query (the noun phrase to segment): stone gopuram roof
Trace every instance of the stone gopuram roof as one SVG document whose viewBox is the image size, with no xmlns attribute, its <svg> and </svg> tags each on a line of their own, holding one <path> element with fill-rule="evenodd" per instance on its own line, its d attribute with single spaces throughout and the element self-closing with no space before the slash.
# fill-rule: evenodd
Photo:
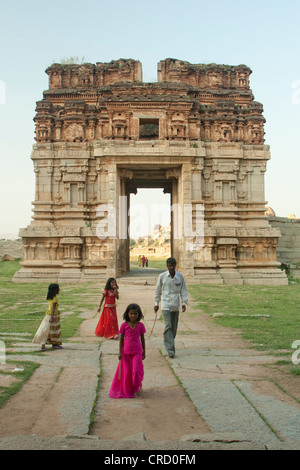
<svg viewBox="0 0 300 470">
<path fill-rule="evenodd" d="M 140 62 L 132 59 L 120 59 L 107 63 L 85 64 L 53 64 L 45 70 L 49 77 L 49 89 L 44 91 L 42 100 L 37 102 L 35 121 L 36 125 L 36 141 L 41 142 L 70 141 L 85 141 L 100 139 L 138 140 L 140 135 L 136 121 L 144 118 L 142 125 L 160 125 L 157 137 L 161 140 L 209 140 L 221 142 L 232 141 L 260 144 L 264 142 L 264 127 L 263 106 L 255 100 L 249 84 L 250 68 L 245 65 L 191 64 L 187 62 L 174 59 L 166 59 L 158 63 L 158 82 L 144 83 L 142 79 L 142 66 Z"/>
</svg>

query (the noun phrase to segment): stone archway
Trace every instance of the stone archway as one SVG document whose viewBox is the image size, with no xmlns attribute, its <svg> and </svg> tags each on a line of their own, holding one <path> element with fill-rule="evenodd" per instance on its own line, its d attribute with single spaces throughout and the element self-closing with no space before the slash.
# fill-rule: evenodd
<svg viewBox="0 0 300 470">
<path fill-rule="evenodd" d="M 174 237 L 174 215 L 172 209 L 173 204 L 177 204 L 178 198 L 178 184 L 181 174 L 181 166 L 171 167 L 167 165 L 160 167 L 154 165 L 150 166 L 146 165 L 137 167 L 135 166 L 128 166 L 125 168 L 121 164 L 118 169 L 118 176 L 119 180 L 118 187 L 118 191 L 119 205 L 117 217 L 119 221 L 119 230 L 123 234 L 117 238 L 117 251 L 118 255 L 116 260 L 117 264 L 116 270 L 118 275 L 122 275 L 130 270 L 129 263 L 129 243 L 130 209 L 130 195 L 135 194 L 139 188 L 161 188 L 164 193 L 170 194 L 170 212 L 171 234 L 171 253 L 175 258 L 179 254 L 177 241 Z M 149 211 L 149 206 L 145 206 L 145 210 Z"/>
<path fill-rule="evenodd" d="M 28 227 L 20 230 L 25 254 L 21 269 L 13 279 L 18 282 L 43 280 L 74 281 L 100 280 L 128 271 L 128 237 L 126 233 L 128 225 L 128 195 L 139 186 L 163 184 L 172 196 L 171 205 L 177 207 L 176 221 L 172 220 L 172 253 L 177 260 L 178 267 L 191 282 L 202 283 L 265 284 L 287 284 L 287 278 L 278 268 L 276 249 L 280 232 L 269 224 L 265 216 L 264 175 L 270 155 L 269 146 L 264 144 L 264 121 L 262 105 L 254 100 L 249 84 L 250 68 L 244 65 L 193 64 L 175 59 L 166 59 L 158 63 L 158 82 L 143 84 L 141 62 L 130 59 L 104 63 L 73 65 L 52 64 L 46 71 L 49 77 L 49 87 L 35 108 L 36 140 L 31 157 L 34 164 L 36 187 L 33 219 Z M 194 230 L 199 217 L 204 221 L 200 243 Z M 102 230 L 106 223 L 113 225 L 111 231 Z M 187 214 L 189 218 L 188 231 L 186 224 Z"/>
</svg>

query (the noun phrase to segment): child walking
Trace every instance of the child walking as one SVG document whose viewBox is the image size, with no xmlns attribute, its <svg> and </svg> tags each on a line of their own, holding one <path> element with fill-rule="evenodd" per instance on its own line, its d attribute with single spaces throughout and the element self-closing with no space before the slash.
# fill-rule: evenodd
<svg viewBox="0 0 300 470">
<path fill-rule="evenodd" d="M 99 313 L 102 305 L 104 301 L 104 307 L 101 315 L 95 330 L 95 335 L 109 339 L 117 339 L 119 335 L 118 321 L 117 317 L 116 308 L 116 299 L 119 299 L 118 286 L 115 278 L 109 278 L 105 286 L 105 288 L 102 294 L 102 298 L 98 310 Z"/>
<path fill-rule="evenodd" d="M 144 335 L 146 332 L 144 324 L 139 322 L 143 317 L 141 309 L 138 304 L 129 304 L 123 316 L 125 322 L 121 324 L 120 331 L 121 335 L 119 349 L 119 363 L 109 393 L 109 397 L 114 398 L 134 398 L 136 393 L 140 391 L 142 387 L 142 383 L 144 376 L 143 360 L 145 359 L 145 340 Z"/>
<path fill-rule="evenodd" d="M 49 303 L 49 307 L 44 318 L 33 339 L 33 343 L 41 344 L 41 352 L 46 350 L 45 344 L 51 344 L 53 348 L 58 349 L 62 349 L 61 335 L 60 322 L 60 314 L 58 308 L 58 303 L 57 296 L 60 291 L 59 285 L 54 283 L 49 285 L 46 299 Z"/>
</svg>

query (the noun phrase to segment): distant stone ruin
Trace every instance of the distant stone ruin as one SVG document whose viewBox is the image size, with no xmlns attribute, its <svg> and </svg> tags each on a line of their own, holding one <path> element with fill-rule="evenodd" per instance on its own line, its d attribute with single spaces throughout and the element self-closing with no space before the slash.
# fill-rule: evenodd
<svg viewBox="0 0 300 470">
<path fill-rule="evenodd" d="M 158 224 L 153 227 L 151 234 L 147 236 L 138 238 L 135 243 L 130 249 L 130 257 L 136 257 L 145 255 L 145 256 L 153 258 L 164 258 L 166 259 L 171 256 L 171 246 L 170 239 L 171 233 L 170 229 L 171 229 L 170 225 L 162 226 Z"/>
<path fill-rule="evenodd" d="M 284 264 L 298 264 L 300 269 L 300 219 L 295 217 L 294 218 L 278 217 L 275 216 L 271 218 L 270 217 L 269 222 L 272 227 L 279 229 L 281 234 L 277 250 L 277 256 L 279 261 Z"/>
<path fill-rule="evenodd" d="M 20 239 L 18 240 L 14 240 L 0 239 L 0 261 L 10 261 L 12 260 L 23 259 L 24 255 L 23 243 Z"/>
<path fill-rule="evenodd" d="M 287 278 L 278 268 L 276 249 L 280 232 L 270 226 L 265 215 L 264 175 L 270 155 L 269 146 L 264 144 L 264 121 L 262 105 L 255 101 L 249 85 L 250 69 L 244 65 L 193 64 L 175 59 L 162 60 L 158 65 L 158 82 L 145 84 L 142 80 L 142 67 L 140 61 L 120 59 L 109 63 L 70 65 L 54 64 L 46 70 L 49 80 L 49 88 L 37 103 L 35 120 L 36 138 L 32 153 L 36 182 L 33 220 L 27 228 L 21 229 L 24 251 L 23 267 L 13 278 L 18 282 L 43 280 L 82 281 L 105 279 L 109 276 L 121 276 L 129 270 L 129 238 L 128 234 L 130 197 L 139 188 L 160 188 L 171 196 L 171 252 L 178 262 L 178 267 L 191 282 L 203 283 L 264 284 L 287 284 Z"/>
</svg>

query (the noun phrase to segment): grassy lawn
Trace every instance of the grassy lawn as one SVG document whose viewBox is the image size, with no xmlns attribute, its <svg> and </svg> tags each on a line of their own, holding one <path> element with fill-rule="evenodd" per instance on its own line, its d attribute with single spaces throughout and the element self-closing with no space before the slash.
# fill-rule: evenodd
<svg viewBox="0 0 300 470">
<path fill-rule="evenodd" d="M 0 380 L 2 375 L 11 376 L 15 379 L 11 385 L 5 386 L 0 386 L 0 408 L 8 398 L 19 391 L 22 386 L 30 377 L 39 365 L 38 363 L 25 361 L 11 361 L 9 357 L 12 353 L 6 350 L 17 340 L 3 335 L 7 333 L 27 333 L 23 341 L 31 341 L 48 307 L 48 302 L 46 298 L 49 282 L 41 283 L 13 283 L 12 278 L 15 272 L 20 269 L 19 261 L 0 261 L 0 333 L 0 337 L 5 343 L 6 355 L 6 367 L 0 371 Z M 83 315 L 85 311 L 96 310 L 103 286 L 90 283 L 82 284 L 63 285 L 58 298 L 60 306 L 62 341 L 77 334 L 80 326 L 84 319 Z M 10 372 L 11 366 L 20 370 Z M 40 354 L 39 349 L 32 354 Z"/>
<path fill-rule="evenodd" d="M 17 381 L 6 387 L 0 387 L 0 409 L 4 404 L 8 398 L 18 392 L 25 382 L 30 378 L 32 374 L 39 366 L 40 364 L 26 361 L 21 361 L 15 362 L 14 360 L 14 365 L 20 370 L 16 372 L 5 372 L 5 376 L 12 376 Z M 6 362 L 10 365 L 10 360 Z M 0 374 L 3 374 L 4 372 L 0 371 Z"/>
<path fill-rule="evenodd" d="M 219 325 L 240 329 L 243 338 L 249 340 L 258 349 L 267 351 L 273 354 L 286 354 L 291 356 L 294 351 L 291 346 L 295 340 L 300 340 L 300 287 L 298 283 L 286 286 L 232 286 L 228 285 L 220 286 L 203 285 L 195 286 L 189 286 L 189 290 L 199 309 L 211 315 L 215 313 L 222 313 L 234 315 L 248 315 L 243 317 L 237 316 L 225 316 L 215 317 L 214 321 Z M 300 365 L 294 367 L 296 373 L 300 373 Z M 270 315 L 270 317 L 264 316 L 256 317 L 253 315 Z"/>
<path fill-rule="evenodd" d="M 20 268 L 19 261 L 2 261 L 0 264 L 0 332 L 30 333 L 33 337 L 48 307 L 48 302 L 46 298 L 49 282 L 35 283 L 14 283 L 11 281 L 13 274 Z M 79 316 L 84 310 L 96 309 L 97 301 L 90 297 L 93 293 L 98 294 L 100 287 L 98 288 L 93 284 L 83 284 L 77 285 L 64 285 L 58 298 L 60 307 L 61 317 L 61 321 L 62 341 L 75 335 L 84 319 Z M 7 345 L 9 347 L 9 340 L 6 340 Z"/>
<path fill-rule="evenodd" d="M 300 340 L 300 283 L 284 286 L 239 286 L 189 285 L 189 291 L 196 302 L 199 309 L 195 315 L 201 315 L 200 310 L 212 315 L 219 312 L 236 315 L 241 314 L 252 315 L 252 317 L 225 316 L 213 318 L 215 322 L 224 326 L 240 329 L 243 338 L 251 342 L 256 348 L 267 351 L 273 354 L 285 354 L 290 355 L 295 351 L 290 347 L 295 340 Z M 47 288 L 49 283 L 29 283 L 19 284 L 11 281 L 14 272 L 20 268 L 18 261 L 1 261 L 0 266 L 0 332 L 29 333 L 33 337 L 41 321 L 48 306 L 46 299 Z M 103 286 L 99 286 L 95 283 L 63 285 L 59 297 L 60 309 L 62 314 L 61 319 L 62 341 L 77 334 L 80 324 L 84 319 L 81 314 L 85 311 L 95 309 L 95 313 Z M 150 259 L 149 267 L 165 269 L 165 259 Z M 254 317 L 253 315 L 266 315 L 271 317 Z M 132 260 L 132 264 L 137 264 L 137 260 Z M 300 369 L 299 364 L 296 369 Z"/>
<path fill-rule="evenodd" d="M 167 258 L 162 259 L 160 258 L 154 258 L 148 257 L 148 268 L 154 268 L 159 269 L 166 270 L 166 260 Z M 139 267 L 138 264 L 138 257 L 136 256 L 131 256 L 130 259 L 130 268 L 131 270 L 140 268 Z M 145 271 L 146 273 L 146 268 Z"/>
<path fill-rule="evenodd" d="M 199 309 L 210 315 L 217 313 L 222 313 L 226 315 L 213 318 L 216 323 L 231 328 L 239 329 L 243 338 L 251 342 L 257 349 L 267 351 L 271 354 L 289 356 L 287 363 L 292 364 L 291 357 L 295 349 L 291 348 L 293 342 L 300 339 L 300 283 L 296 283 L 286 286 L 263 286 L 199 285 L 190 285 L 188 289 L 199 308 L 193 315 L 199 315 Z M 149 267 L 166 269 L 166 259 L 149 259 Z M 137 257 L 130 258 L 131 269 L 138 269 Z M 290 369 L 295 374 L 300 375 L 300 365 L 296 365 Z"/>
</svg>

